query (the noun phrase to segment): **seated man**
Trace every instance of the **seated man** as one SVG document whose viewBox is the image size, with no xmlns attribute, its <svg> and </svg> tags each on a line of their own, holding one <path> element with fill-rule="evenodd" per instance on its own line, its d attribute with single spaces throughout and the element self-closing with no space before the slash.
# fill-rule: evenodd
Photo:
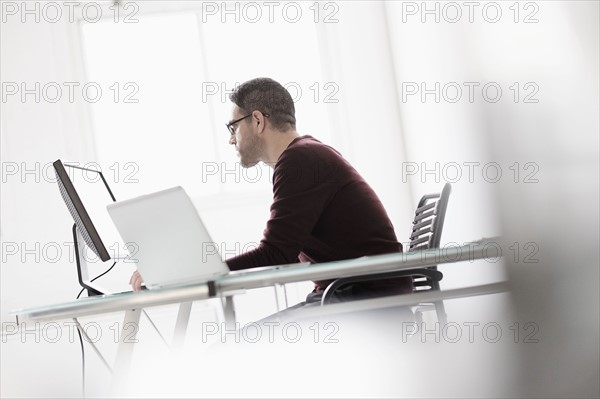
<svg viewBox="0 0 600 399">
<path fill-rule="evenodd" d="M 308 135 L 300 136 L 296 129 L 295 107 L 291 95 L 281 84 L 269 78 L 258 78 L 243 83 L 229 96 L 233 104 L 231 121 L 227 125 L 230 135 L 229 143 L 235 146 L 242 166 L 247 168 L 263 162 L 273 168 L 273 200 L 270 217 L 259 246 L 255 249 L 227 260 L 230 270 L 236 270 L 264 266 L 302 262 L 318 263 L 402 251 L 402 246 L 397 240 L 391 221 L 375 192 L 357 172 L 336 150 Z M 392 294 L 412 292 L 412 281 L 410 277 L 357 283 L 345 287 L 338 295 L 339 300 L 366 298 Z M 315 281 L 315 287 L 303 304 L 318 303 L 324 290 L 331 281 Z M 130 281 L 134 290 L 139 290 L 143 280 L 136 271 Z"/>
</svg>

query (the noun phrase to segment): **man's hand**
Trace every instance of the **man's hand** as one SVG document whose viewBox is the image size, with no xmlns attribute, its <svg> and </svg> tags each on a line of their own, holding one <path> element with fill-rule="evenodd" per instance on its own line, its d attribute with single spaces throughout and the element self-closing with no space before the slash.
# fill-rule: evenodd
<svg viewBox="0 0 600 399">
<path fill-rule="evenodd" d="M 134 292 L 141 291 L 141 286 L 143 282 L 143 280 L 141 276 L 137 270 L 132 274 L 132 275 L 129 282 Z"/>
</svg>

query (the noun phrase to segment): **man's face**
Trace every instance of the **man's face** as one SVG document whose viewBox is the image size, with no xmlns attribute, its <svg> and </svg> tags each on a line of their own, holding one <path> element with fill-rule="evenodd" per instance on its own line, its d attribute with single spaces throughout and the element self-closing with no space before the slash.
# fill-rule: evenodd
<svg viewBox="0 0 600 399">
<path fill-rule="evenodd" d="M 237 153 L 240 158 L 241 165 L 246 168 L 254 166 L 260 161 L 262 150 L 260 138 L 253 124 L 253 116 L 249 116 L 232 126 L 235 132 L 230 138 L 229 143 L 235 146 Z M 237 105 L 234 105 L 232 111 L 230 121 L 234 121 L 247 116 Z"/>
</svg>

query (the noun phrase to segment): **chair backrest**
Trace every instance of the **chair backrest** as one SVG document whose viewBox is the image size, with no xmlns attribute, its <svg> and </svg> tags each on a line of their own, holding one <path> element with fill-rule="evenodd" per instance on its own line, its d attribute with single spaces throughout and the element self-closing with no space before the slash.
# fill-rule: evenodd
<svg viewBox="0 0 600 399">
<path fill-rule="evenodd" d="M 435 248 L 439 248 L 449 196 L 451 191 L 451 185 L 446 182 L 441 193 L 424 195 L 421 199 L 415 212 L 408 251 L 409 252 L 420 250 Z M 412 275 L 414 289 L 418 291 L 433 289 L 434 290 L 439 290 L 439 280 L 423 276 Z M 433 270 L 437 270 L 437 266 L 433 266 L 427 269 Z"/>
<path fill-rule="evenodd" d="M 415 213 L 408 252 L 439 247 L 449 195 L 451 190 L 450 184 L 446 182 L 440 194 L 430 194 L 422 197 Z M 340 278 L 329 284 L 322 297 L 321 304 L 325 305 L 329 303 L 338 289 L 343 286 L 350 283 L 411 276 L 413 283 L 414 291 L 433 290 L 439 290 L 439 282 L 443 276 L 441 272 L 437 271 L 437 266 L 426 268 L 414 269 L 372 274 L 371 275 Z M 445 313 L 442 303 L 439 307 L 438 319 L 445 320 Z"/>
<path fill-rule="evenodd" d="M 424 195 L 421 199 L 416 210 L 410 237 L 410 242 L 408 252 L 439 247 L 441 238 L 448 201 L 451 190 L 451 185 L 446 182 L 441 193 Z"/>
</svg>

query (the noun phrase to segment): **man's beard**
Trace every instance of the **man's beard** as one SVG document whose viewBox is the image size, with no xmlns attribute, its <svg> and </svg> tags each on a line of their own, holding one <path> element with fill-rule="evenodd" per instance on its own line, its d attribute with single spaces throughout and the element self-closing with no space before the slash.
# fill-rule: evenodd
<svg viewBox="0 0 600 399">
<path fill-rule="evenodd" d="M 259 163 L 260 146 L 260 142 L 258 137 L 253 137 L 250 142 L 247 142 L 243 154 L 241 151 L 239 152 L 240 156 L 240 163 L 242 167 L 247 168 L 253 167 Z"/>
</svg>

